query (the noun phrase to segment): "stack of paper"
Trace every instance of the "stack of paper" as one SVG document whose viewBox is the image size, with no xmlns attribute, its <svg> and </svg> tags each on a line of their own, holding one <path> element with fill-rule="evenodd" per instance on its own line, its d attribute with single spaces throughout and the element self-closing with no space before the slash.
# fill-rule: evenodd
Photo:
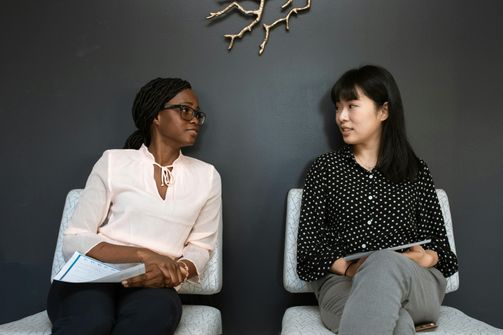
<svg viewBox="0 0 503 335">
<path fill-rule="evenodd" d="M 101 283 L 117 283 L 129 278 L 145 273 L 145 268 L 143 262 L 122 270 L 118 269 L 116 265 L 101 262 L 85 255 L 75 252 L 70 259 L 53 279 L 60 281 L 76 283 L 84 283 L 88 282 Z"/>
</svg>

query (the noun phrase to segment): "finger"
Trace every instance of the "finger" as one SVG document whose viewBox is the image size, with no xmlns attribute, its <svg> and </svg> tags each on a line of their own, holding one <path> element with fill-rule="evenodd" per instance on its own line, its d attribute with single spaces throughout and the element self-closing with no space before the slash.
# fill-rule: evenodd
<svg viewBox="0 0 503 335">
<path fill-rule="evenodd" d="M 408 251 L 415 252 L 420 252 L 424 250 L 421 246 L 417 245 L 410 247 Z"/>
<path fill-rule="evenodd" d="M 142 287 L 144 282 L 146 278 L 146 275 L 144 274 L 138 276 L 130 278 L 122 282 L 123 286 L 126 287 Z"/>
<path fill-rule="evenodd" d="M 170 270 L 169 269 L 165 264 L 161 264 L 159 267 L 159 268 L 162 273 L 164 277 L 168 279 L 171 278 Z"/>
<path fill-rule="evenodd" d="M 147 281 L 150 281 L 153 276 L 154 278 L 156 273 L 160 273 L 158 266 L 154 264 L 150 264 L 146 265 L 146 272 L 143 274 L 127 279 L 123 285 L 126 287 L 143 287 Z"/>
<path fill-rule="evenodd" d="M 154 269 L 156 270 L 147 273 L 145 279 L 143 283 L 144 287 L 164 287 L 165 285 L 165 279 L 162 273 L 159 268 Z"/>
<path fill-rule="evenodd" d="M 160 268 L 163 273 L 165 277 L 173 286 L 177 286 L 182 280 L 183 276 L 182 278 L 178 273 L 180 269 L 175 266 L 169 266 L 165 264 L 163 264 Z"/>
<path fill-rule="evenodd" d="M 163 276 L 157 276 L 149 279 L 144 282 L 144 287 L 154 287 L 156 288 L 165 287 L 166 285 L 165 281 Z"/>
</svg>

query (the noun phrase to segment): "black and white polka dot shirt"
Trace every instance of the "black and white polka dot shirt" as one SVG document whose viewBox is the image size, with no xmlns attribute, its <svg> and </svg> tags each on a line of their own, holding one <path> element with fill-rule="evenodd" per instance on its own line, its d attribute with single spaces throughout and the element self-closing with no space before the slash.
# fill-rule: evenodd
<svg viewBox="0 0 503 335">
<path fill-rule="evenodd" d="M 297 271 L 300 278 L 307 281 L 317 280 L 328 273 L 332 263 L 337 259 L 353 253 L 376 250 L 406 244 L 431 238 L 431 243 L 423 245 L 424 248 L 436 251 L 440 259 L 436 267 L 446 278 L 457 271 L 457 258 L 450 248 L 438 199 L 430 172 L 426 164 L 422 160 L 418 178 L 414 181 L 408 181 L 396 184 L 388 180 L 377 170 L 367 171 L 356 163 L 350 146 L 346 146 L 339 151 L 325 154 L 316 159 L 309 171 L 305 183 L 302 200 L 298 237 L 297 260 Z"/>
</svg>

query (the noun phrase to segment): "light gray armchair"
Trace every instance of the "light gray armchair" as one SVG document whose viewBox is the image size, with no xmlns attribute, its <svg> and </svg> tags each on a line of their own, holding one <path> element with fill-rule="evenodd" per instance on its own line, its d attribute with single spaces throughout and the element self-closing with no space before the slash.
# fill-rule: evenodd
<svg viewBox="0 0 503 335">
<path fill-rule="evenodd" d="M 288 192 L 284 258 L 283 282 L 286 290 L 292 293 L 314 292 L 309 282 L 301 281 L 296 272 L 297 239 L 302 193 L 302 189 L 293 189 Z M 427 334 L 444 335 L 490 335 L 503 334 L 503 330 L 498 329 L 468 316 L 453 307 L 441 306 L 439 325 L 434 331 L 428 331 Z M 334 335 L 321 322 L 318 306 L 296 306 L 288 308 L 284 314 L 282 324 L 282 335 Z M 437 189 L 437 194 L 440 203 L 451 248 L 456 253 L 450 210 L 447 195 L 444 190 Z M 447 293 L 457 290 L 459 286 L 458 272 L 447 279 Z"/>
<path fill-rule="evenodd" d="M 183 305 L 183 311 L 181 320 L 175 334 L 178 335 L 218 335 L 222 334 L 221 312 L 214 307 L 197 305 Z M 220 225 L 217 241 L 215 248 L 212 252 L 208 263 L 203 273 L 200 278 L 200 284 L 185 282 L 178 292 L 184 294 L 195 294 L 208 295 L 220 292 L 222 285 L 222 225 Z M 46 310 L 42 312 L 29 316 L 20 320 L 0 325 L 0 335 L 49 335 L 51 332 L 51 324 L 47 316 Z M 51 278 L 57 274 L 64 264 L 62 249 L 62 243 L 63 233 L 68 224 L 78 202 L 82 190 L 76 189 L 69 192 L 67 196 L 60 227 L 52 268 L 52 273 Z"/>
</svg>

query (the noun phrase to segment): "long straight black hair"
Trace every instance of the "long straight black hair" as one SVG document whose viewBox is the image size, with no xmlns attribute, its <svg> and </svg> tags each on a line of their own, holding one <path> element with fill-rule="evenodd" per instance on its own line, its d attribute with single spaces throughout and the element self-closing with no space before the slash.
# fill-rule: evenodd
<svg viewBox="0 0 503 335">
<path fill-rule="evenodd" d="M 331 93 L 331 97 L 334 104 L 342 100 L 345 101 L 353 100 L 358 98 L 357 87 L 379 107 L 388 102 L 388 118 L 383 122 L 377 164 L 376 168 L 389 180 L 396 183 L 402 182 L 408 180 L 414 180 L 417 176 L 419 169 L 419 160 L 413 150 L 406 136 L 405 122 L 403 106 L 401 96 L 397 85 L 391 73 L 382 67 L 371 65 L 366 65 L 359 68 L 350 70 L 343 74 L 337 81 L 333 87 Z"/>
</svg>

